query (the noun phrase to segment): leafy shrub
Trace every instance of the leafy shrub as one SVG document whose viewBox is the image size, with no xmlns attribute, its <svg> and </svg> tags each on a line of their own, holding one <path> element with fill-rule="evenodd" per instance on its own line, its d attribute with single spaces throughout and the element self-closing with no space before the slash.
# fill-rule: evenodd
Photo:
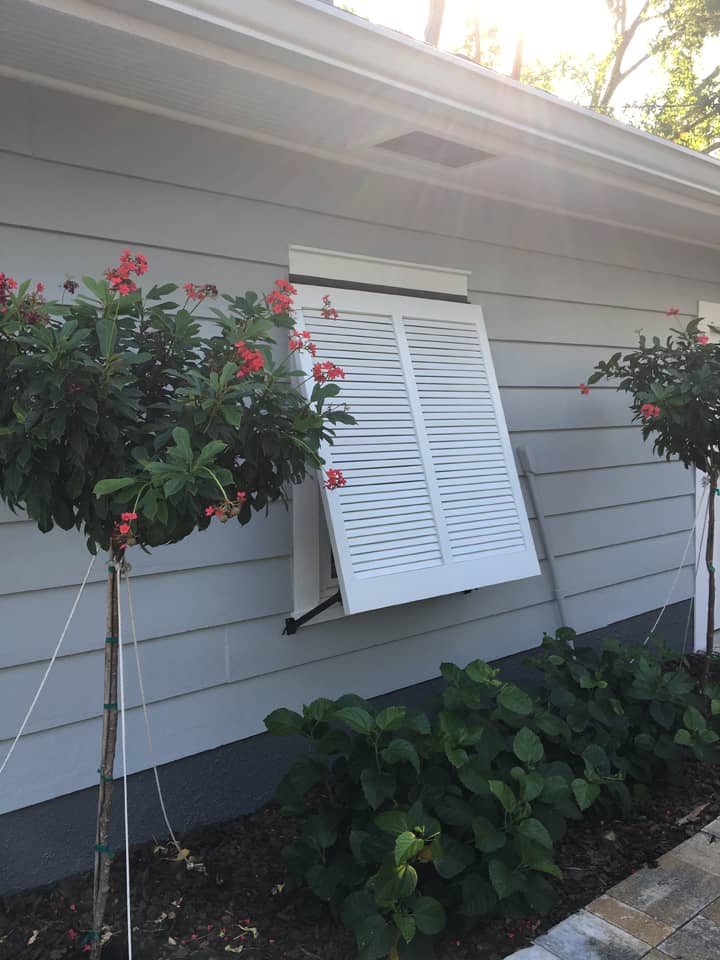
<svg viewBox="0 0 720 960">
<path fill-rule="evenodd" d="M 634 783 L 647 783 L 686 756 L 689 746 L 701 760 L 715 759 L 717 737 L 705 717 L 705 702 L 686 673 L 674 667 L 665 670 L 661 659 L 647 648 L 632 654 L 610 641 L 601 653 L 570 648 L 563 633 L 547 640 L 540 662 L 544 683 L 537 697 L 499 678 L 497 671 L 478 659 L 462 669 L 448 662 L 440 666 L 446 683 L 435 716 L 398 705 L 379 710 L 355 695 L 313 701 L 301 713 L 279 708 L 265 719 L 271 734 L 305 736 L 315 753 L 294 763 L 277 793 L 284 812 L 301 820 L 300 837 L 284 851 L 291 875 L 303 882 L 355 932 L 361 960 L 419 956 L 451 918 L 467 920 L 494 914 L 517 917 L 549 910 L 555 897 L 550 878 L 562 878 L 552 851 L 568 825 L 597 801 L 629 803 Z"/>
<path fill-rule="evenodd" d="M 680 657 L 669 648 L 644 646 L 630 647 L 608 638 L 600 650 L 589 647 L 572 650 L 567 641 L 575 636 L 572 631 L 562 630 L 553 638 L 546 636 L 543 646 L 544 657 L 530 661 L 543 672 L 541 702 L 564 717 L 561 738 L 546 746 L 549 752 L 571 753 L 585 761 L 588 781 L 605 782 L 609 796 L 627 808 L 632 800 L 628 784 L 647 784 L 667 773 L 680 770 L 687 754 L 683 748 L 690 747 L 700 761 L 717 761 L 720 757 L 719 738 L 706 719 L 708 698 L 697 691 L 694 679 L 684 670 L 678 669 Z M 706 691 L 713 715 L 720 709 L 719 693 L 709 686 Z"/>
</svg>

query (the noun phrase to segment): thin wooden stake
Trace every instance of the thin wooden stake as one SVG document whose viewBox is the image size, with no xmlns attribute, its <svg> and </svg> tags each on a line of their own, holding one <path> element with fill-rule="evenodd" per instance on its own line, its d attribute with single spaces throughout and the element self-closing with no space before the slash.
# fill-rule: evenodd
<svg viewBox="0 0 720 960">
<path fill-rule="evenodd" d="M 92 942 L 91 959 L 96 960 L 100 957 L 102 946 L 101 938 L 105 911 L 109 890 L 109 876 L 112 857 L 109 847 L 110 824 L 112 808 L 113 775 L 117 736 L 118 716 L 117 704 L 118 656 L 118 580 L 116 572 L 116 563 L 122 563 L 120 559 L 115 561 L 111 558 L 108 569 L 107 592 L 107 614 L 105 652 L 104 700 L 96 838 L 93 891 L 93 929 L 95 938 Z"/>
</svg>

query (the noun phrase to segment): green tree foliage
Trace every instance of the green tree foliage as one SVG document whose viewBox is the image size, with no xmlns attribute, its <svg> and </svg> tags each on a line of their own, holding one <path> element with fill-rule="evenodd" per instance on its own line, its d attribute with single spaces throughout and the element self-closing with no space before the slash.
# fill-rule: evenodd
<svg viewBox="0 0 720 960">
<path fill-rule="evenodd" d="M 707 152 L 720 151 L 720 66 L 703 63 L 709 41 L 720 36 L 720 0 L 605 0 L 613 38 L 604 53 L 580 60 L 569 50 L 553 62 L 541 61 L 522 63 L 522 34 L 518 40 L 512 74 L 528 84 L 552 92 L 570 87 L 576 91 L 573 99 L 581 105 L 640 127 L 667 139 Z M 481 3 L 477 14 L 468 24 L 465 42 L 458 51 L 485 66 L 497 68 L 500 49 L 491 11 Z M 639 99 L 628 93 L 630 79 L 644 69 L 661 78 L 660 88 Z M 432 14 L 436 25 L 438 12 L 435 8 Z"/>
<path fill-rule="evenodd" d="M 289 361 L 293 351 L 314 349 L 311 340 L 293 334 L 291 286 L 283 279 L 266 298 L 253 293 L 220 298 L 212 285 L 164 283 L 143 293 L 125 273 L 146 271 L 145 257 L 125 251 L 119 267 L 109 269 L 104 279 L 84 278 L 84 291 L 76 296 L 72 280 L 70 303 L 45 300 L 43 289 L 0 275 L 0 497 L 13 509 L 23 509 L 44 533 L 54 527 L 82 529 L 90 550 L 137 543 L 148 547 L 177 541 L 214 520 L 235 517 L 243 524 L 274 501 L 287 501 L 287 489 L 323 464 L 318 452 L 322 441 L 332 442 L 334 425 L 353 422 L 342 404 L 333 403 L 341 388 L 320 368 L 308 400 L 299 386 L 303 376 Z M 222 303 L 209 309 L 216 321 L 204 332 L 195 314 L 202 301 Z M 129 519 L 131 531 L 118 530 L 121 512 L 137 515 Z M 290 350 L 275 342 L 281 332 Z"/>
</svg>

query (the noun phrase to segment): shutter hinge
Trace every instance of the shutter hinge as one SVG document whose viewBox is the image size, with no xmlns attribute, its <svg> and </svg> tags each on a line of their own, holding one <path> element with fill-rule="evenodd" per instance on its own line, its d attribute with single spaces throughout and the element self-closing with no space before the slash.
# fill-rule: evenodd
<svg viewBox="0 0 720 960">
<path fill-rule="evenodd" d="M 283 635 L 292 635 L 296 634 L 298 629 L 309 621 L 335 604 L 342 602 L 341 593 L 338 591 L 298 618 L 290 617 L 285 619 L 285 626 L 282 632 Z"/>
</svg>

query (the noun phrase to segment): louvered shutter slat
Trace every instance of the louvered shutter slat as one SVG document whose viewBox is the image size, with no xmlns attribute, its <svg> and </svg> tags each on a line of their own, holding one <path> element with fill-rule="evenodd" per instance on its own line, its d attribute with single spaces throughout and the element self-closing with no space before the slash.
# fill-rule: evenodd
<svg viewBox="0 0 720 960">
<path fill-rule="evenodd" d="M 342 290 L 333 291 L 332 300 L 340 315 L 337 321 L 323 318 L 317 308 L 325 289 L 303 285 L 298 292 L 299 326 L 310 331 L 317 346 L 316 361 L 332 360 L 347 372 L 337 403 L 345 403 L 357 421 L 357 426 L 338 425 L 335 444 L 322 450 L 328 466 L 343 470 L 348 486 L 323 494 L 345 610 L 352 613 L 538 574 L 539 570 L 502 412 L 480 309 L 469 305 Z M 309 375 L 314 361 L 303 352 L 300 357 Z"/>
</svg>

